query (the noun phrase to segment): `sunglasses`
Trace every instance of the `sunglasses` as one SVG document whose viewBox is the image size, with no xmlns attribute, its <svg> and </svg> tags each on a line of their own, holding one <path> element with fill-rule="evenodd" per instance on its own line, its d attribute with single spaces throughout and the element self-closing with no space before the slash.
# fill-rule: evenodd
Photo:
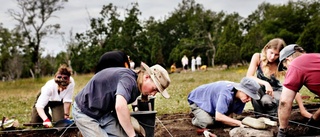
<svg viewBox="0 0 320 137">
<path fill-rule="evenodd" d="M 287 67 L 283 66 L 282 68 L 285 72 L 287 69 Z"/>
<path fill-rule="evenodd" d="M 59 75 L 56 77 L 60 79 L 63 78 L 64 80 L 68 80 L 69 78 L 69 76 L 65 75 Z"/>
</svg>

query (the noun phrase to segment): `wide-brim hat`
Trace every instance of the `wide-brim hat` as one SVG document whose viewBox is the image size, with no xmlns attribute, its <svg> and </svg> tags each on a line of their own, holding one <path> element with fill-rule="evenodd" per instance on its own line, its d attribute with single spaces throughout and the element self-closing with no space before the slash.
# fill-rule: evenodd
<svg viewBox="0 0 320 137">
<path fill-rule="evenodd" d="M 243 92 L 249 96 L 253 99 L 257 100 L 261 98 L 260 97 L 258 94 L 258 91 L 260 87 L 260 85 L 253 79 L 248 77 L 244 77 L 241 81 L 240 83 L 233 83 L 234 88 Z"/>
<path fill-rule="evenodd" d="M 166 89 L 169 85 L 171 81 L 170 80 L 169 75 L 166 69 L 165 69 L 161 66 L 157 64 L 149 68 L 149 66 L 142 62 L 141 61 L 141 65 L 146 71 L 148 73 L 155 84 L 158 90 L 162 95 L 162 96 L 166 98 L 170 98 L 170 96 L 167 91 Z"/>
</svg>

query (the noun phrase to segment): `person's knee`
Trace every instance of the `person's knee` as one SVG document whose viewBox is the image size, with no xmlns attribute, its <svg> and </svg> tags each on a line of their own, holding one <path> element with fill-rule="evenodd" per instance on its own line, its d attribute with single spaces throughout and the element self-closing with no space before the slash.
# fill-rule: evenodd
<svg viewBox="0 0 320 137">
<path fill-rule="evenodd" d="M 281 94 L 281 92 L 279 91 L 274 91 L 273 94 L 274 99 L 276 100 L 280 100 Z"/>
<path fill-rule="evenodd" d="M 192 124 L 201 128 L 207 128 L 208 126 L 212 126 L 214 124 L 213 120 L 210 120 L 200 119 L 196 117 L 195 116 L 192 120 Z"/>
<path fill-rule="evenodd" d="M 267 95 L 264 95 L 263 97 L 262 95 L 261 102 L 263 105 L 268 104 L 272 104 L 272 100 L 273 100 L 271 96 Z"/>
</svg>

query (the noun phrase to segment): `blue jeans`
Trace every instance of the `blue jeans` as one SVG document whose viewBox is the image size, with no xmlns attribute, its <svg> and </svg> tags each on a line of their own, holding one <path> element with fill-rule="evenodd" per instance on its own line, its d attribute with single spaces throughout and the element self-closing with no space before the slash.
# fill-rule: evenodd
<svg viewBox="0 0 320 137">
<path fill-rule="evenodd" d="M 126 137 L 127 135 L 116 118 L 110 113 L 105 114 L 105 115 L 98 119 L 96 119 L 92 118 L 81 112 L 76 103 L 75 101 L 73 104 L 72 111 L 72 115 L 77 126 L 81 133 L 84 137 Z"/>
</svg>

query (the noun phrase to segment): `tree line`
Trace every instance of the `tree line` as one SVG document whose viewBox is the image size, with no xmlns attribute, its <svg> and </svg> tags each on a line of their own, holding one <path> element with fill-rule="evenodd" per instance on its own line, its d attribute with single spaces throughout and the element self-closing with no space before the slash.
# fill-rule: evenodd
<svg viewBox="0 0 320 137">
<path fill-rule="evenodd" d="M 172 12 L 162 20 L 157 20 L 152 16 L 145 20 L 139 20 L 141 13 L 138 3 L 133 3 L 126 9 L 124 18 L 119 15 L 118 7 L 111 3 L 103 6 L 98 18 L 90 18 L 90 28 L 82 33 L 76 33 L 74 37 L 70 31 L 70 38 L 65 42 L 67 50 L 54 56 L 48 55 L 42 58 L 41 40 L 45 37 L 53 34 L 60 35 L 64 35 L 59 32 L 60 24 L 50 24 L 45 26 L 46 21 L 53 16 L 54 12 L 63 9 L 63 4 L 68 0 L 49 0 L 45 1 L 31 0 L 17 0 L 22 12 L 13 11 L 9 12 L 18 22 L 17 28 L 11 30 L 4 28 L 0 23 L 0 68 L 1 66 L 0 74 L 11 79 L 34 77 L 53 74 L 59 65 L 63 63 L 69 64 L 76 73 L 92 73 L 99 58 L 104 52 L 114 50 L 121 50 L 127 53 L 134 62 L 138 64 L 142 61 L 150 65 L 156 64 L 160 64 L 168 68 L 171 64 L 176 63 L 177 67 L 181 66 L 181 59 L 185 54 L 188 57 L 200 55 L 204 64 L 211 66 L 225 64 L 229 66 L 235 63 L 242 63 L 249 62 L 253 53 L 259 52 L 270 39 L 277 37 L 284 39 L 287 44 L 291 44 L 296 43 L 300 45 L 308 52 L 320 52 L 320 2 L 317 0 L 308 0 L 288 1 L 288 3 L 280 5 L 274 5 L 264 2 L 259 5 L 257 9 L 246 18 L 242 17 L 236 12 L 229 14 L 222 11 L 218 12 L 206 9 L 194 0 L 182 0 Z"/>
</svg>

